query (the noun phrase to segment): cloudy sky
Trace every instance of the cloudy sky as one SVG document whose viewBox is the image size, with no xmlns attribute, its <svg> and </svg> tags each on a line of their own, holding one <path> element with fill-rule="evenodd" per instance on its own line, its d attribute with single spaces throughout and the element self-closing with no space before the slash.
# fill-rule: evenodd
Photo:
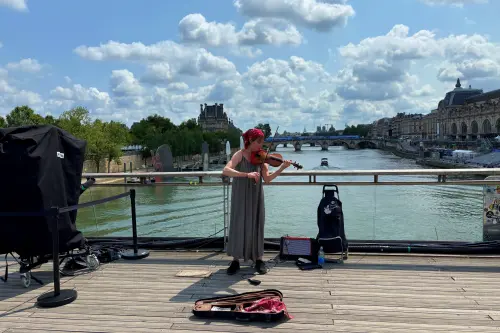
<svg viewBox="0 0 500 333">
<path fill-rule="evenodd" d="M 226 111 L 238 127 L 245 129 L 261 122 L 269 122 L 273 128 L 279 124 L 280 130 L 313 130 L 317 125 L 331 124 L 340 129 L 346 124 L 366 123 L 398 112 L 429 113 L 460 76 L 463 86 L 471 85 L 486 90 L 500 89 L 500 0 L 185 0 L 181 1 L 161 0 L 93 0 L 79 1 L 57 0 L 0 0 L 0 115 L 6 115 L 14 106 L 27 104 L 41 114 L 59 115 L 63 111 L 78 105 L 88 107 L 94 117 L 119 120 L 129 124 L 156 112 L 177 122 L 198 116 L 201 103 L 223 103 Z"/>
</svg>

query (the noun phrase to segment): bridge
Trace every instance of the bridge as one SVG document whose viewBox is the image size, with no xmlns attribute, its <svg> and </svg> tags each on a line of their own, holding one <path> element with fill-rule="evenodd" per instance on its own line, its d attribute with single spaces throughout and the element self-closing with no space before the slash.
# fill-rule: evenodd
<svg viewBox="0 0 500 333">
<path fill-rule="evenodd" d="M 266 139 L 264 145 L 270 146 L 270 151 L 275 151 L 278 146 L 286 147 L 291 144 L 295 149 L 295 151 L 300 151 L 303 145 L 316 146 L 320 146 L 322 150 L 328 150 L 330 146 L 344 146 L 349 149 L 378 148 L 380 140 L 376 139 L 366 139 L 356 135 L 346 135 L 342 136 L 306 136 L 284 137 L 286 136 L 278 137 L 270 137 Z"/>
</svg>

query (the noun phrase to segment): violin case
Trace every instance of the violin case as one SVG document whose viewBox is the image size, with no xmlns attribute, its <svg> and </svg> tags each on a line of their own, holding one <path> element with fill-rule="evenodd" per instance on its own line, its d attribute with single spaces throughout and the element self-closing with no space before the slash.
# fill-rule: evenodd
<svg viewBox="0 0 500 333">
<path fill-rule="evenodd" d="M 250 321 L 269 322 L 282 320 L 285 318 L 292 318 L 288 313 L 283 302 L 283 296 L 280 291 L 273 289 L 267 289 L 260 291 L 243 293 L 227 296 L 222 296 L 197 300 L 194 305 L 192 312 L 196 317 L 208 319 L 224 319 L 242 321 Z M 255 304 L 260 302 L 267 300 L 276 301 L 282 303 L 278 308 L 279 311 L 268 311 L 256 309 Z M 245 309 L 250 309 L 253 305 L 253 310 L 246 311 Z"/>
</svg>

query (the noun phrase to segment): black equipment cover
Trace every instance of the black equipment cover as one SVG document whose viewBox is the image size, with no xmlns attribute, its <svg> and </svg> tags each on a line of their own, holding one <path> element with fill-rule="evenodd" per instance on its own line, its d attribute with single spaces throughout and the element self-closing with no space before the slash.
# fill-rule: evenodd
<svg viewBox="0 0 500 333">
<path fill-rule="evenodd" d="M 342 202 L 340 201 L 338 187 L 335 185 L 323 185 L 323 196 L 317 208 L 317 222 L 319 231 L 317 237 L 318 245 L 323 247 L 324 253 L 347 253 L 348 249 L 348 242 L 346 238 L 344 226 L 344 216 L 342 206 Z M 333 189 L 325 189 L 328 187 L 333 187 Z"/>
<path fill-rule="evenodd" d="M 0 185 L 2 189 L 0 193 L 0 212 L 40 212 L 55 207 L 62 208 L 78 204 L 86 145 L 86 141 L 78 139 L 60 128 L 50 125 L 34 125 L 0 129 Z M 52 254 L 52 238 L 51 234 L 53 218 L 49 216 L 22 216 L 8 217 L 0 216 L 0 254 L 5 253 L 15 252 L 22 257 L 31 257 Z M 77 230 L 75 226 L 77 210 L 60 214 L 58 222 L 60 253 L 66 252 L 83 246 L 85 241 L 83 235 Z"/>
</svg>

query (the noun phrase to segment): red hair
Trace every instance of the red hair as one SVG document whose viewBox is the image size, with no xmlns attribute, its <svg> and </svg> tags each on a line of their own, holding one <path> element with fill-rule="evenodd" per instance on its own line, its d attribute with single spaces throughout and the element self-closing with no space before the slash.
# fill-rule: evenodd
<svg viewBox="0 0 500 333">
<path fill-rule="evenodd" d="M 262 130 L 255 128 L 247 130 L 242 136 L 244 141 L 245 148 L 249 148 L 248 147 L 251 143 L 252 142 L 262 137 L 263 138 L 264 138 L 264 134 Z"/>
</svg>

